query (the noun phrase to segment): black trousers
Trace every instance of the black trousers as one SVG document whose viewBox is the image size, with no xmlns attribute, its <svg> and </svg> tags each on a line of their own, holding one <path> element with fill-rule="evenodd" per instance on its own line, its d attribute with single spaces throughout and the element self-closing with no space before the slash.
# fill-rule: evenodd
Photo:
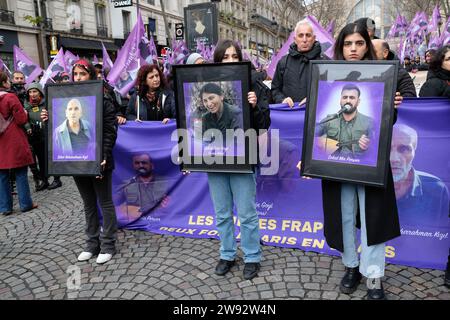
<svg viewBox="0 0 450 320">
<path fill-rule="evenodd" d="M 33 174 L 38 176 L 38 178 L 44 181 L 48 181 L 45 175 L 45 165 L 46 161 L 45 146 L 44 140 L 40 139 L 34 139 L 30 138 L 29 141 L 34 156 L 35 155 L 36 156 L 38 161 L 34 165 L 30 165 L 30 168 Z"/>
<path fill-rule="evenodd" d="M 94 254 L 103 253 L 116 254 L 115 244 L 117 235 L 117 221 L 115 209 L 112 199 L 112 171 L 110 170 L 105 172 L 102 179 L 98 179 L 94 177 L 74 177 L 74 179 L 84 204 L 86 224 L 85 232 L 87 237 L 86 247 L 84 251 L 90 252 Z M 102 227 L 101 229 L 100 220 L 98 209 L 101 209 L 102 219 Z M 99 208 L 97 207 L 98 202 Z"/>
</svg>

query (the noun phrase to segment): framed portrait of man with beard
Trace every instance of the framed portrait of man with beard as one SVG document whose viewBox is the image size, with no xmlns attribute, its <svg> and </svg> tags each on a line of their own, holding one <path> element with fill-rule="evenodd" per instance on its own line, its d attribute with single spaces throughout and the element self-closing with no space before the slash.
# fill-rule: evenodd
<svg viewBox="0 0 450 320">
<path fill-rule="evenodd" d="M 390 61 L 313 61 L 311 68 L 311 83 L 305 120 L 301 175 L 352 182 L 384 187 L 388 171 L 388 163 L 394 113 L 394 98 L 397 74 L 396 62 Z"/>
</svg>

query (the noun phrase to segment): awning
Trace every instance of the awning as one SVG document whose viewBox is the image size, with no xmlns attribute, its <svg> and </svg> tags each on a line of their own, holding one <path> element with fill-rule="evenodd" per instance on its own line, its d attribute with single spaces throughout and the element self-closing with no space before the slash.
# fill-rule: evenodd
<svg viewBox="0 0 450 320">
<path fill-rule="evenodd" d="M 76 38 L 60 37 L 60 45 L 65 48 L 74 48 L 78 49 L 95 50 L 102 50 L 101 42 L 99 41 L 82 39 Z M 119 49 L 114 43 L 108 42 L 103 42 L 103 45 L 104 43 L 106 49 L 110 51 L 116 51 Z"/>
</svg>

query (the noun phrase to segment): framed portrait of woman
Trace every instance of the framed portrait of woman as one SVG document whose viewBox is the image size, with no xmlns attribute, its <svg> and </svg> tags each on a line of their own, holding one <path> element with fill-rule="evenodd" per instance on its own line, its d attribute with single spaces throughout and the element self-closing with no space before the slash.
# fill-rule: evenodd
<svg viewBox="0 0 450 320">
<path fill-rule="evenodd" d="M 301 174 L 305 176 L 384 187 L 389 169 L 389 155 L 394 117 L 394 100 L 398 67 L 398 61 L 311 61 L 311 82 L 305 119 Z"/>
<path fill-rule="evenodd" d="M 46 95 L 49 118 L 47 122 L 48 127 L 46 140 L 47 158 L 47 175 L 96 176 L 100 174 L 100 164 L 102 160 L 102 126 L 103 96 L 103 86 L 102 81 L 86 81 L 72 83 L 52 84 L 46 85 Z"/>
<path fill-rule="evenodd" d="M 251 135 L 250 124 L 250 111 L 247 96 L 250 86 L 250 62 L 236 62 L 223 64 L 181 65 L 174 65 L 175 91 L 176 104 L 177 110 L 178 144 L 182 170 L 213 172 L 252 172 L 252 166 L 255 162 L 256 151 L 250 149 L 251 144 L 256 146 L 256 136 Z M 253 143 L 249 142 L 254 139 Z"/>
</svg>

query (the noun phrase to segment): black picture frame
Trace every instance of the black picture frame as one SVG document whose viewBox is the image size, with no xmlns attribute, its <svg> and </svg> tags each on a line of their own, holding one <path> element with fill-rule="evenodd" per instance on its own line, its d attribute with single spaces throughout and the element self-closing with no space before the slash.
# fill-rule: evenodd
<svg viewBox="0 0 450 320">
<path fill-rule="evenodd" d="M 177 127 L 180 164 L 180 170 L 185 171 L 218 172 L 251 173 L 255 164 L 255 152 L 250 153 L 251 140 L 246 137 L 233 148 L 229 148 L 230 151 L 219 152 L 215 154 L 209 152 L 205 143 L 209 143 L 207 135 L 208 121 L 211 121 L 212 113 L 207 110 L 200 98 L 200 91 L 203 87 L 212 83 L 223 88 L 224 101 L 228 104 L 227 110 L 234 110 L 232 115 L 238 125 L 234 128 L 241 128 L 246 134 L 251 127 L 250 118 L 250 108 L 246 94 L 250 91 L 251 67 L 250 62 L 242 62 L 193 65 L 174 65 L 174 86 L 177 114 Z M 198 152 L 194 147 L 200 145 L 203 151 Z"/>
<path fill-rule="evenodd" d="M 195 51 L 197 46 L 197 39 L 199 39 L 203 44 L 208 46 L 216 44 L 218 40 L 218 18 L 216 5 L 213 3 L 201 3 L 187 6 L 184 9 L 185 32 L 186 42 L 189 50 Z"/>
<path fill-rule="evenodd" d="M 47 175 L 70 176 L 99 176 L 101 172 L 100 164 L 102 160 L 103 104 L 103 83 L 99 80 L 56 84 L 48 84 L 45 89 L 48 112 L 47 131 L 45 142 L 47 158 L 46 169 Z M 80 133 L 75 136 L 71 134 L 69 119 L 78 120 Z"/>
<path fill-rule="evenodd" d="M 311 61 L 310 76 L 311 81 L 309 91 L 303 137 L 301 175 L 328 180 L 347 182 L 379 187 L 385 187 L 389 168 L 390 148 L 394 115 L 394 99 L 396 90 L 398 67 L 398 61 Z M 353 107 L 357 107 L 357 112 L 353 113 Z M 352 114 L 357 114 L 357 118 L 352 118 Z"/>
</svg>

